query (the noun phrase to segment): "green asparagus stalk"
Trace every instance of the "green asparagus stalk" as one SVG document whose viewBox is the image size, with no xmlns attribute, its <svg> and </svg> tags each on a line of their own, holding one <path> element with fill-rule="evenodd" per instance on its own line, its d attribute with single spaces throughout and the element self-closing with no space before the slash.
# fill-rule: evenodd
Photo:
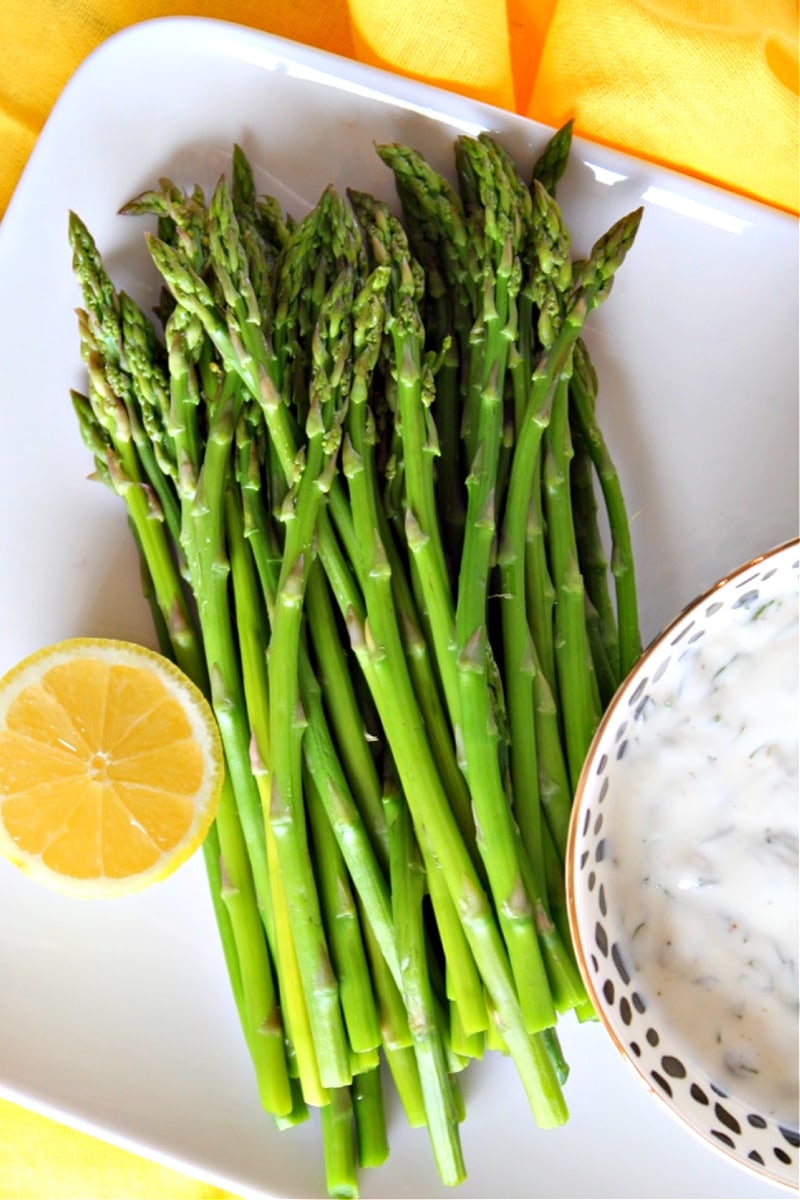
<svg viewBox="0 0 800 1200">
<path fill-rule="evenodd" d="M 588 639 L 602 707 L 607 706 L 619 683 L 619 648 L 616 618 L 609 587 L 607 556 L 599 527 L 592 462 L 580 431 L 570 420 L 570 434 L 573 453 L 570 480 L 571 501 L 579 568 L 584 581 L 586 610 L 585 619 Z"/>
<path fill-rule="evenodd" d="M 259 916 L 248 856 L 230 784 L 226 780 L 217 810 L 215 825 L 219 846 L 220 895 L 228 913 L 237 951 L 237 960 L 243 983 L 243 1002 L 248 1044 L 254 1062 L 263 1108 L 277 1117 L 286 1117 L 294 1108 L 284 1048 L 284 1032 L 267 944 Z"/>
<path fill-rule="evenodd" d="M 367 389 L 362 385 L 364 372 L 361 367 L 365 357 L 369 365 L 373 357 L 367 341 L 355 367 L 348 417 L 348 434 L 344 447 L 343 470 L 350 482 L 352 511 L 359 544 L 362 548 L 358 570 L 366 600 L 366 628 L 380 630 L 395 660 L 397 671 L 408 679 L 400 627 L 396 616 L 394 586 L 399 586 L 399 571 L 393 571 L 384 537 L 385 522 L 380 515 L 373 460 L 374 424 L 366 405 Z M 472 1030 L 482 1028 L 485 1022 L 481 993 L 470 949 L 459 923 L 452 889 L 439 878 L 441 869 L 435 853 L 426 845 L 422 848 L 431 874 L 431 894 L 436 910 L 440 933 L 448 950 L 458 984 L 465 1024 Z M 370 650 L 360 635 L 353 646 L 372 688 L 380 687 L 374 667 L 383 659 L 385 650 Z M 435 763 L 431 762 L 442 802 L 450 810 Z M 422 732 L 423 722 L 420 716 L 419 735 L 423 751 L 430 759 L 431 751 Z M 357 614 L 351 610 L 348 615 L 351 634 L 357 629 Z M 417 700 L 409 677 L 409 699 L 416 709 Z M 401 594 L 407 613 L 411 601 Z M 408 617 L 405 623 L 407 640 L 410 635 Z M 412 672 L 416 662 L 412 653 L 410 664 Z M 363 291 L 369 296 L 369 283 Z"/>
<path fill-rule="evenodd" d="M 287 496 L 293 507 L 288 520 L 269 648 L 270 735 L 272 755 L 272 793 L 269 819 L 276 841 L 281 870 L 292 897 L 290 919 L 305 990 L 305 996 L 323 1085 L 334 1089 L 350 1085 L 351 1071 L 337 978 L 331 963 L 307 841 L 302 770 L 302 738 L 306 720 L 301 708 L 299 671 L 304 591 L 311 546 L 319 509 L 326 493 L 329 468 L 338 447 L 337 395 L 349 343 L 338 344 L 348 327 L 346 319 L 347 285 L 336 283 L 323 303 L 325 314 L 318 323 L 316 343 L 317 371 L 312 379 L 306 423 L 307 450 L 296 489 Z"/>
<path fill-rule="evenodd" d="M 459 719 L 458 683 L 453 653 L 454 635 L 454 613 L 447 565 L 436 504 L 434 462 L 438 452 L 438 441 L 425 400 L 423 347 L 424 333 L 418 305 L 420 299 L 418 274 L 414 269 L 405 232 L 386 206 L 363 193 L 349 193 L 369 239 L 374 259 L 380 266 L 390 265 L 391 275 L 386 291 L 388 310 L 386 325 L 393 346 L 390 370 L 396 385 L 397 406 L 396 419 L 402 451 L 406 535 L 411 554 L 412 577 L 418 609 L 424 614 L 450 718 L 458 739 Z"/>
<path fill-rule="evenodd" d="M 395 794 L 389 794 L 386 799 L 394 917 L 401 968 L 403 994 L 409 1015 L 413 1044 L 419 1067 L 428 1131 L 439 1175 L 445 1184 L 454 1186 L 463 1181 L 465 1173 L 458 1126 L 458 1119 L 444 1044 L 436 1014 L 425 950 L 422 904 L 425 888 L 422 861 L 415 844 L 409 812 L 403 800 Z"/>
<path fill-rule="evenodd" d="M 269 819 L 272 790 L 269 690 L 265 649 L 269 641 L 266 607 L 262 602 L 256 581 L 256 572 L 246 544 L 244 518 L 235 489 L 230 488 L 226 498 L 226 512 L 235 615 L 242 662 L 245 705 L 251 731 L 250 761 L 260 798 L 268 863 L 270 896 L 270 939 L 287 1037 L 301 1094 L 305 1102 L 319 1107 L 327 1101 L 327 1092 L 322 1083 L 310 1026 L 305 993 L 291 927 L 289 899 L 280 866 L 276 841 Z M 277 584 L 277 573 L 269 596 L 273 599 Z"/>
<path fill-rule="evenodd" d="M 359 917 L 345 863 L 314 781 L 306 773 L 305 788 L 313 854 L 313 861 L 316 865 L 323 915 L 329 941 L 333 968 L 338 982 L 349 1045 L 357 1055 L 377 1050 L 381 1043 L 380 1029 L 361 931 Z M 374 1060 L 375 1067 L 378 1059 L 376 1054 Z"/>
<path fill-rule="evenodd" d="M 455 620 L 461 724 L 467 775 L 475 809 L 479 845 L 508 948 L 512 970 L 529 1031 L 533 1033 L 551 1025 L 555 1019 L 533 919 L 533 909 L 524 884 L 517 855 L 511 814 L 501 773 L 496 722 L 492 707 L 489 676 L 488 600 L 493 547 L 496 533 L 497 474 L 501 449 L 503 382 L 511 333 L 507 328 L 511 301 L 516 291 L 514 254 L 516 239 L 508 213 L 510 198 L 507 182 L 493 173 L 490 159 L 473 140 L 460 138 L 462 179 L 468 172 L 474 194 L 473 206 L 482 205 L 484 221 L 482 254 L 486 262 L 482 306 L 483 345 L 478 410 L 468 421 L 472 436 L 467 437 L 468 452 L 475 450 L 467 485 L 467 514 Z M 512 663 L 512 675 L 521 664 Z"/>
<path fill-rule="evenodd" d="M 321 1110 L 321 1125 L 324 1148 L 327 1188 L 329 1197 L 351 1200 L 358 1196 L 358 1186 L 356 1156 L 356 1131 L 352 1097 L 349 1087 L 343 1086 L 331 1090 L 329 1101 Z"/>
<path fill-rule="evenodd" d="M 355 1120 L 358 1164 L 362 1169 L 380 1166 L 388 1159 L 389 1150 L 380 1067 L 358 1073 L 351 1086 L 351 1095 Z"/>
<path fill-rule="evenodd" d="M 586 753 L 601 715 L 600 697 L 586 626 L 586 599 L 583 578 L 579 566 L 569 485 L 569 477 L 572 449 L 567 417 L 568 380 L 562 378 L 556 386 L 545 440 L 543 473 L 553 578 L 556 590 L 555 625 L 556 668 L 563 708 L 567 758 L 572 788 L 576 786 Z"/>
<path fill-rule="evenodd" d="M 553 134 L 534 164 L 532 171 L 531 180 L 539 183 L 555 198 L 556 186 L 567 166 L 572 140 L 574 121 L 569 120 Z"/>
<path fill-rule="evenodd" d="M 525 419 L 539 357 L 552 345 L 555 330 L 554 323 L 560 321 L 564 294 L 571 285 L 572 267 L 569 255 L 569 236 L 555 199 L 535 180 L 532 192 L 532 206 L 534 214 L 524 255 L 527 263 L 527 275 L 523 291 L 522 312 L 527 338 L 524 349 L 524 386 L 518 388 L 515 401 L 517 434 Z M 553 697 L 558 698 L 558 683 L 556 673 L 554 629 L 555 593 L 548 553 L 546 519 L 544 514 L 542 477 L 543 451 L 538 447 L 530 465 L 529 493 L 524 553 L 526 606 L 537 658 Z M 522 531 L 518 530 L 517 553 L 521 548 Z M 518 496 L 510 510 L 524 501 Z M 558 157 L 557 143 L 552 152 Z M 521 520 L 521 512 L 514 517 Z"/>
<path fill-rule="evenodd" d="M 612 542 L 611 570 L 615 580 L 619 639 L 619 675 L 621 679 L 629 672 L 641 653 L 641 637 L 639 625 L 633 550 L 629 522 L 619 477 L 596 417 L 595 406 L 597 380 L 585 343 L 579 338 L 575 348 L 575 367 L 570 392 L 570 402 L 575 415 L 575 422 L 597 472 L 608 513 Z"/>
</svg>

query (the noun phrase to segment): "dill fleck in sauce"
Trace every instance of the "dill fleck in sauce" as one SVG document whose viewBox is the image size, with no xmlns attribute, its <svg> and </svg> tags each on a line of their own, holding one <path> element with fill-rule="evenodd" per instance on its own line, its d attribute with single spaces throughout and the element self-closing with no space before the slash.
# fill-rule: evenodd
<svg viewBox="0 0 800 1200">
<path fill-rule="evenodd" d="M 687 1057 L 700 1062 L 717 1086 L 764 1114 L 796 1127 L 798 1098 L 798 700 L 798 593 L 768 595 L 744 595 L 723 621 L 674 660 L 639 717 L 626 731 L 629 741 L 615 784 L 630 800 L 613 831 L 614 854 L 622 883 L 618 902 L 625 915 L 629 958 L 648 997 L 650 1014 L 661 1011 L 671 1034 L 676 1029 Z"/>
</svg>

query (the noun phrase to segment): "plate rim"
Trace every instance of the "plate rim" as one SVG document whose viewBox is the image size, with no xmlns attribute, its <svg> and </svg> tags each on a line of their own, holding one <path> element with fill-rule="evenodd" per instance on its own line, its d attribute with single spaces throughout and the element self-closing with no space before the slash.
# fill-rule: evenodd
<svg viewBox="0 0 800 1200">
<path fill-rule="evenodd" d="M 50 109 L 16 183 L 0 223 L 0 250 L 3 242 L 3 227 L 32 164 L 49 125 L 95 62 L 116 51 L 117 47 L 150 35 L 160 29 L 206 34 L 211 39 L 217 31 L 232 43 L 243 40 L 261 43 L 265 54 L 271 46 L 276 54 L 292 61 L 301 60 L 334 68 L 330 73 L 342 81 L 363 81 L 363 85 L 387 98 L 412 106 L 419 105 L 430 111 L 430 106 L 422 102 L 437 97 L 442 109 L 434 114 L 441 118 L 448 118 L 448 100 L 475 106 L 482 115 L 497 114 L 503 123 L 536 129 L 542 136 L 552 135 L 556 128 L 538 119 L 445 87 L 359 60 L 324 48 L 223 18 L 179 14 L 157 16 L 138 20 L 112 33 L 88 52 L 71 73 Z M 709 178 L 683 171 L 675 166 L 639 156 L 632 152 L 582 134 L 574 134 L 574 148 L 591 147 L 621 162 L 644 168 L 702 194 L 719 198 L 775 219 L 800 232 L 800 216 L 759 198 L 737 191 Z"/>
<path fill-rule="evenodd" d="M 233 31 L 232 42 L 240 35 L 278 46 L 286 56 L 296 47 L 303 57 L 326 64 L 343 63 L 349 72 L 355 69 L 367 78 L 393 81 L 393 86 L 383 94 L 390 100 L 401 101 L 407 89 L 415 100 L 435 94 L 440 101 L 430 114 L 434 119 L 447 119 L 447 98 L 473 105 L 482 114 L 500 113 L 505 124 L 534 129 L 544 134 L 550 128 L 534 120 L 424 82 L 415 80 L 326 51 L 232 22 L 200 17 L 161 17 L 139 22 L 112 35 L 92 51 L 69 79 L 52 110 L 20 177 L 0 226 L 0 260 L 16 220 L 15 211 L 25 199 L 25 186 L 32 173 L 48 127 L 76 89 L 90 63 L 124 40 L 130 43 L 144 31 L 168 24 L 184 28 L 190 26 L 205 29 L 211 37 L 216 27 L 223 26 Z M 585 138 L 576 139 L 576 145 L 600 148 L 604 155 L 626 163 L 640 165 L 660 177 L 673 176 L 700 193 L 707 194 L 710 190 L 725 197 L 726 201 L 749 210 L 756 206 L 773 218 L 783 219 L 787 216 L 782 211 L 664 166 L 655 164 Z M 170 1166 L 180 1163 L 177 1169 L 198 1176 L 201 1168 L 189 1160 L 175 1159 L 153 1147 L 136 1141 L 126 1143 L 125 1135 L 110 1126 L 94 1129 L 89 1122 L 83 1121 L 81 1126 L 88 1132 Z M 79 1129 L 81 1123 L 71 1113 L 49 1107 L 45 1104 L 35 1105 L 29 1101 L 27 1106 Z M 211 1181 L 230 1188 L 231 1181 L 218 1175 Z M 7 1091 L 0 1080 L 0 1090 Z"/>
</svg>

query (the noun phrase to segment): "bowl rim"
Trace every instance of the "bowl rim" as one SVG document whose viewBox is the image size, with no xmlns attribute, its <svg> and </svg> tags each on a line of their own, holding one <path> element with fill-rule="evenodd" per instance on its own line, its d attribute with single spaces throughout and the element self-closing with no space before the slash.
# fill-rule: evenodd
<svg viewBox="0 0 800 1200">
<path fill-rule="evenodd" d="M 715 1142 L 680 1109 L 654 1088 L 637 1061 L 627 1049 L 608 1016 L 606 1004 L 595 982 L 579 930 L 576 881 L 577 875 L 575 856 L 585 798 L 597 759 L 597 753 L 610 725 L 618 718 L 621 705 L 631 686 L 680 625 L 695 612 L 705 606 L 723 588 L 740 581 L 765 563 L 789 553 L 793 549 L 800 555 L 800 535 L 786 540 L 753 557 L 718 579 L 688 602 L 648 643 L 607 704 L 588 749 L 575 789 L 568 828 L 565 855 L 565 887 L 568 922 L 578 968 L 597 1016 L 616 1049 L 642 1085 L 678 1123 L 704 1145 L 745 1171 L 791 1193 L 797 1193 L 797 1185 L 740 1155 L 723 1144 Z"/>
</svg>

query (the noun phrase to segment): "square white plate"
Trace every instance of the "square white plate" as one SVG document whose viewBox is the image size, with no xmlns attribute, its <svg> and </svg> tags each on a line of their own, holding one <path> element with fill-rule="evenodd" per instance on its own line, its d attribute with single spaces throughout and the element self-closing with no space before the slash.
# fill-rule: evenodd
<svg viewBox="0 0 800 1200">
<path fill-rule="evenodd" d="M 373 141 L 403 139 L 449 170 L 455 134 L 493 129 L 526 169 L 550 135 L 543 127 L 486 106 L 246 29 L 197 19 L 168 19 L 135 26 L 103 45 L 77 72 L 48 120 L 0 229 L 0 563 L 0 673 L 36 647 L 68 636 L 93 634 L 153 642 L 148 612 L 140 596 L 136 559 L 119 502 L 85 477 L 92 467 L 79 439 L 67 391 L 83 382 L 73 309 L 79 302 L 67 240 L 67 210 L 76 209 L 91 228 L 118 284 L 145 298 L 152 275 L 143 246 L 141 221 L 115 216 L 121 203 L 167 174 L 183 185 L 212 186 L 238 140 L 258 167 L 258 183 L 300 216 L 330 182 L 392 196 L 391 179 L 373 151 Z M 580 254 L 618 217 L 643 202 L 646 210 L 639 238 L 588 338 L 601 376 L 601 411 L 632 513 L 645 635 L 649 638 L 699 591 L 740 562 L 797 532 L 797 223 L 784 214 L 581 141 L 558 194 Z M 95 905 L 52 897 L 0 862 L 0 1094 L 243 1195 L 289 1198 L 325 1194 L 316 1121 L 280 1136 L 261 1113 L 223 967 L 200 855 L 171 880 L 134 899 Z M 563 1130 L 536 1130 L 511 1066 L 498 1056 L 468 1071 L 464 1142 L 469 1178 L 457 1194 L 467 1197 L 768 1197 L 782 1194 L 702 1147 L 649 1099 L 600 1028 L 564 1021 L 561 1038 L 573 1071 L 566 1090 L 573 1117 Z M 363 1197 L 450 1197 L 436 1179 L 424 1132 L 409 1131 L 393 1105 L 389 1164 L 362 1176 Z"/>
</svg>

